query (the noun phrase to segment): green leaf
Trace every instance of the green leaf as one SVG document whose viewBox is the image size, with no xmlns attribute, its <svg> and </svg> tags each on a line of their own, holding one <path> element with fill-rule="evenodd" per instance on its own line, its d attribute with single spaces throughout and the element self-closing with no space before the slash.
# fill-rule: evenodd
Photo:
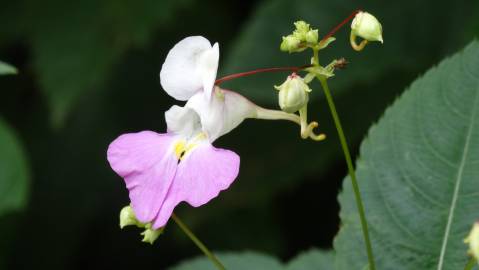
<svg viewBox="0 0 479 270">
<path fill-rule="evenodd" d="M 283 268 L 280 262 L 276 259 L 272 257 L 258 253 L 252 252 L 248 252 L 230 253 L 224 252 L 226 253 L 215 253 L 215 254 L 228 270 L 266 270 L 264 269 L 273 270 L 282 270 Z M 218 270 L 207 257 L 198 257 L 196 258 L 185 261 L 174 267 L 170 268 L 170 270 Z"/>
<path fill-rule="evenodd" d="M 327 251 L 327 252 L 315 249 L 310 250 L 302 253 L 288 263 L 286 270 L 310 270 L 314 269 L 321 270 L 334 270 L 334 253 L 331 251 Z"/>
<path fill-rule="evenodd" d="M 29 181 L 29 169 L 25 155 L 20 143 L 14 134 L 4 121 L 0 117 L 0 216 L 12 211 L 21 210 L 25 205 L 27 200 Z"/>
<path fill-rule="evenodd" d="M 461 52 L 445 60 L 413 83 L 410 87 L 387 111 L 379 123 L 371 128 L 368 138 L 363 142 L 357 168 L 357 174 L 367 214 L 378 269 L 463 269 L 467 262 L 466 247 L 463 241 L 474 221 L 478 219 L 479 193 L 479 93 L 479 42 L 474 41 Z M 367 263 L 360 227 L 350 180 L 346 178 L 343 192 L 340 196 L 342 228 L 335 242 L 337 269 L 362 269 Z"/>
<path fill-rule="evenodd" d="M 17 74 L 17 69 L 13 66 L 9 64 L 2 61 L 0 61 L 0 75 L 6 75 L 13 74 Z"/>
<path fill-rule="evenodd" d="M 337 40 L 320 53 L 320 62 L 325 65 L 334 59 L 345 57 L 350 63 L 350 68 L 342 71 L 340 76 L 329 81 L 336 93 L 351 91 L 356 84 L 374 81 L 388 73 L 402 71 L 418 72 L 427 67 L 445 52 L 457 49 L 464 42 L 471 39 L 475 22 L 469 19 L 477 16 L 477 4 L 472 1 L 463 1 L 454 6 L 445 0 L 428 0 L 422 1 L 406 0 L 397 2 L 375 1 L 363 1 L 360 7 L 375 15 L 383 25 L 385 41 L 383 45 L 376 43 L 371 43 L 360 53 L 353 51 L 349 44 L 350 24 L 346 24 L 335 36 Z M 311 54 L 310 50 L 300 54 L 287 54 L 280 51 L 279 47 L 282 36 L 286 36 L 294 30 L 293 22 L 301 19 L 311 24 L 312 28 L 319 28 L 320 37 L 325 35 L 358 7 L 357 1 L 352 0 L 332 1 L 309 0 L 293 2 L 286 0 L 271 0 L 262 2 L 234 43 L 220 72 L 225 75 L 259 68 L 279 66 L 299 66 L 310 63 Z M 277 98 L 272 86 L 285 80 L 287 73 L 257 75 L 253 78 L 238 79 L 224 84 L 229 88 L 237 90 L 256 101 L 266 103 L 275 103 Z M 448 13 L 448 17 L 457 16 L 454 21 L 445 19 L 443 15 Z M 434 5 L 434 12 L 421 12 L 429 9 Z M 312 92 L 321 95 L 318 87 Z M 465 12 L 469 15 L 456 15 Z M 437 25 L 442 21 L 449 23 Z"/>
<path fill-rule="evenodd" d="M 327 252 L 315 249 L 312 249 L 303 253 L 293 259 L 287 264 L 283 264 L 273 257 L 255 252 L 235 252 L 215 253 L 228 270 L 282 270 L 309 270 L 313 269 L 324 270 L 333 270 L 333 260 L 334 256 L 333 252 Z M 170 270 L 217 270 L 210 260 L 205 257 L 198 257 L 187 260 L 174 267 L 170 268 Z"/>
</svg>

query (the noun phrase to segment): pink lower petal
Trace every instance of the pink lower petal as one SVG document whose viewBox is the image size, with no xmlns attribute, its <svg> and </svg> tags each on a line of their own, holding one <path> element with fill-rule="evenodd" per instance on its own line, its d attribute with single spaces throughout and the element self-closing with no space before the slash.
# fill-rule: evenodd
<svg viewBox="0 0 479 270">
<path fill-rule="evenodd" d="M 107 158 L 113 170 L 123 178 L 129 191 L 129 195 L 132 207 L 138 220 L 144 223 L 150 222 L 154 219 L 162 205 L 176 172 L 177 164 L 177 159 L 172 150 L 172 145 L 176 137 L 169 134 L 160 134 L 150 131 L 144 131 L 136 133 L 123 134 L 110 144 L 107 153 Z"/>
<path fill-rule="evenodd" d="M 169 191 L 154 223 L 154 228 L 158 228 L 164 226 L 171 215 L 172 212 L 178 203 L 185 201 L 195 207 L 201 206 L 217 196 L 220 191 L 227 189 L 236 178 L 239 171 L 240 157 L 235 153 L 228 150 L 214 148 L 210 143 L 203 143 L 184 156 L 178 167 L 177 172 Z"/>
</svg>

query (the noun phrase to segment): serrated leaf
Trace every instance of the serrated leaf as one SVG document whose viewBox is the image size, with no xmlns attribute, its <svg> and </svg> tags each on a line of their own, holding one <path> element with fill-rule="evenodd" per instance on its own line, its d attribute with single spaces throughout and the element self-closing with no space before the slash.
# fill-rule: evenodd
<svg viewBox="0 0 479 270">
<path fill-rule="evenodd" d="M 13 74 L 17 74 L 17 69 L 13 66 L 9 64 L 2 61 L 0 61 L 0 75 L 6 75 Z"/>
<path fill-rule="evenodd" d="M 0 117 L 0 216 L 12 211 L 16 211 L 22 209 L 25 205 L 27 200 L 29 181 L 29 169 L 24 152 L 19 142 L 14 134 L 4 121 Z"/>
<path fill-rule="evenodd" d="M 463 269 L 468 260 L 463 240 L 468 233 L 473 222 L 479 218 L 478 208 L 479 204 L 479 118 L 479 42 L 474 41 L 461 52 L 442 62 L 413 83 L 410 87 L 387 111 L 379 123 L 370 130 L 369 137 L 363 142 L 357 172 L 367 214 L 378 269 L 390 270 L 407 269 Z M 362 269 L 367 263 L 350 178 L 344 181 L 344 192 L 340 195 L 342 228 L 335 242 L 337 269 Z"/>
<path fill-rule="evenodd" d="M 358 83 L 371 82 L 390 72 L 407 71 L 420 71 L 434 61 L 434 57 L 457 47 L 462 41 L 472 39 L 471 32 L 475 25 L 469 18 L 477 17 L 478 4 L 473 1 L 463 1 L 454 6 L 445 0 L 430 0 L 420 1 L 407 0 L 398 2 L 374 1 L 362 1 L 361 8 L 374 14 L 383 25 L 385 44 L 371 43 L 360 53 L 353 51 L 349 44 L 349 34 L 350 28 L 347 23 L 335 36 L 337 40 L 320 53 L 320 62 L 325 65 L 334 59 L 345 57 L 350 63 L 351 68 L 343 71 L 341 78 L 332 79 L 330 83 L 337 93 L 350 91 Z M 309 51 L 299 54 L 288 55 L 279 50 L 281 37 L 290 34 L 294 28 L 293 22 L 299 19 L 305 20 L 314 28 L 318 28 L 321 37 L 359 7 L 356 0 L 326 1 L 309 0 L 293 2 L 286 0 L 269 0 L 263 1 L 239 35 L 229 53 L 221 73 L 230 74 L 259 68 L 279 66 L 298 66 L 309 64 L 313 53 Z M 255 101 L 266 103 L 276 103 L 272 85 L 285 80 L 287 73 L 257 75 L 254 79 L 243 79 L 225 83 L 229 88 L 240 90 Z M 444 21 L 444 14 L 456 18 L 438 28 L 437 22 Z M 421 12 L 421 10 L 429 10 L 429 6 L 434 6 L 436 12 Z M 441 36 L 443 42 L 437 43 L 436 36 Z M 320 94 L 320 89 L 313 89 L 314 94 Z M 468 13 L 460 16 L 456 15 L 463 12 Z"/>
<path fill-rule="evenodd" d="M 282 270 L 283 267 L 279 261 L 273 257 L 266 255 L 254 252 L 226 252 L 224 253 L 215 253 L 215 254 L 228 270 L 266 270 L 264 269 L 273 270 Z M 193 259 L 187 260 L 174 267 L 170 268 L 170 270 L 215 270 L 217 269 L 208 258 L 204 257 L 198 257 Z"/>
<path fill-rule="evenodd" d="M 334 270 L 334 255 L 333 251 L 323 251 L 315 249 L 310 250 L 302 253 L 288 263 L 285 270 L 310 270 L 314 269 L 321 270 Z"/>
</svg>

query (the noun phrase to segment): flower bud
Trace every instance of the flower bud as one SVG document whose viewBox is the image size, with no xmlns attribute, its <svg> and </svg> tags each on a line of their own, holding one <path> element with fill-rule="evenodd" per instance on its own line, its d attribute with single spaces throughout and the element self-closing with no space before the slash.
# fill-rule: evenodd
<svg viewBox="0 0 479 270">
<path fill-rule="evenodd" d="M 275 86 L 275 89 L 279 90 L 279 105 L 282 110 L 289 113 L 293 113 L 297 111 L 307 104 L 309 99 L 308 95 L 311 90 L 301 77 L 294 73 L 289 76 L 285 82 L 279 86 Z"/>
<path fill-rule="evenodd" d="M 305 49 L 300 47 L 301 41 L 300 39 L 293 35 L 289 35 L 287 36 L 282 38 L 282 42 L 280 46 L 280 50 L 283 51 L 290 52 L 288 53 L 295 52 L 299 52 Z"/>
<path fill-rule="evenodd" d="M 143 237 L 142 242 L 153 244 L 159 236 L 163 233 L 164 229 L 164 227 L 157 229 L 158 230 L 152 229 L 151 224 L 147 224 L 145 227 L 145 232 L 144 230 L 141 234 Z"/>
<path fill-rule="evenodd" d="M 467 244 L 469 244 L 469 254 L 475 258 L 477 262 L 478 260 L 479 262 L 479 222 L 476 222 L 473 226 L 473 227 L 470 233 L 466 239 L 463 241 Z"/>
<path fill-rule="evenodd" d="M 136 219 L 135 215 L 131 206 L 125 206 L 120 212 L 120 228 L 122 228 L 122 229 L 126 226 L 132 225 L 139 226 L 140 222 Z"/>
<path fill-rule="evenodd" d="M 308 24 L 304 21 L 298 21 L 294 23 L 296 30 L 294 32 L 298 34 L 306 34 L 309 30 L 310 32 L 310 25 Z"/>
<path fill-rule="evenodd" d="M 316 44 L 318 41 L 318 31 L 317 29 L 315 30 L 310 30 L 306 33 L 305 38 L 306 42 L 313 44 Z"/>
<path fill-rule="evenodd" d="M 352 22 L 351 27 L 351 35 L 358 36 L 366 40 L 371 41 L 378 41 L 383 43 L 382 32 L 382 27 L 378 20 L 371 14 L 366 12 L 360 11 L 356 15 Z"/>
</svg>

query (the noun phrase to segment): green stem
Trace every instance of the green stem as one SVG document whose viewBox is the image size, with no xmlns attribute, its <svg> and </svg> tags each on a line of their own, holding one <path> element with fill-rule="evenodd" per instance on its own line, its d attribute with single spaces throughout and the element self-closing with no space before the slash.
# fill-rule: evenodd
<svg viewBox="0 0 479 270">
<path fill-rule="evenodd" d="M 319 66 L 319 49 L 315 48 L 313 48 L 313 65 L 315 66 Z"/>
<path fill-rule="evenodd" d="M 183 231 L 196 245 L 212 262 L 217 268 L 221 270 L 225 270 L 226 269 L 223 265 L 213 253 L 202 243 L 186 225 L 173 213 L 171 217 L 176 223 Z"/>
<path fill-rule="evenodd" d="M 472 257 L 466 265 L 464 269 L 465 270 L 472 270 L 473 268 L 476 264 L 476 260 L 473 258 Z"/>
<path fill-rule="evenodd" d="M 348 146 L 338 114 L 336 110 L 334 102 L 331 95 L 329 87 L 325 78 L 317 77 L 321 84 L 323 89 L 331 112 L 339 137 L 342 149 L 344 154 L 348 169 L 349 175 L 351 179 L 356 202 L 359 215 L 362 227 L 363 236 L 364 238 L 367 252 L 370 270 L 375 270 L 375 265 L 371 242 L 370 240 L 367 220 L 366 219 L 364 207 L 359 188 L 353 164 Z"/>
</svg>

